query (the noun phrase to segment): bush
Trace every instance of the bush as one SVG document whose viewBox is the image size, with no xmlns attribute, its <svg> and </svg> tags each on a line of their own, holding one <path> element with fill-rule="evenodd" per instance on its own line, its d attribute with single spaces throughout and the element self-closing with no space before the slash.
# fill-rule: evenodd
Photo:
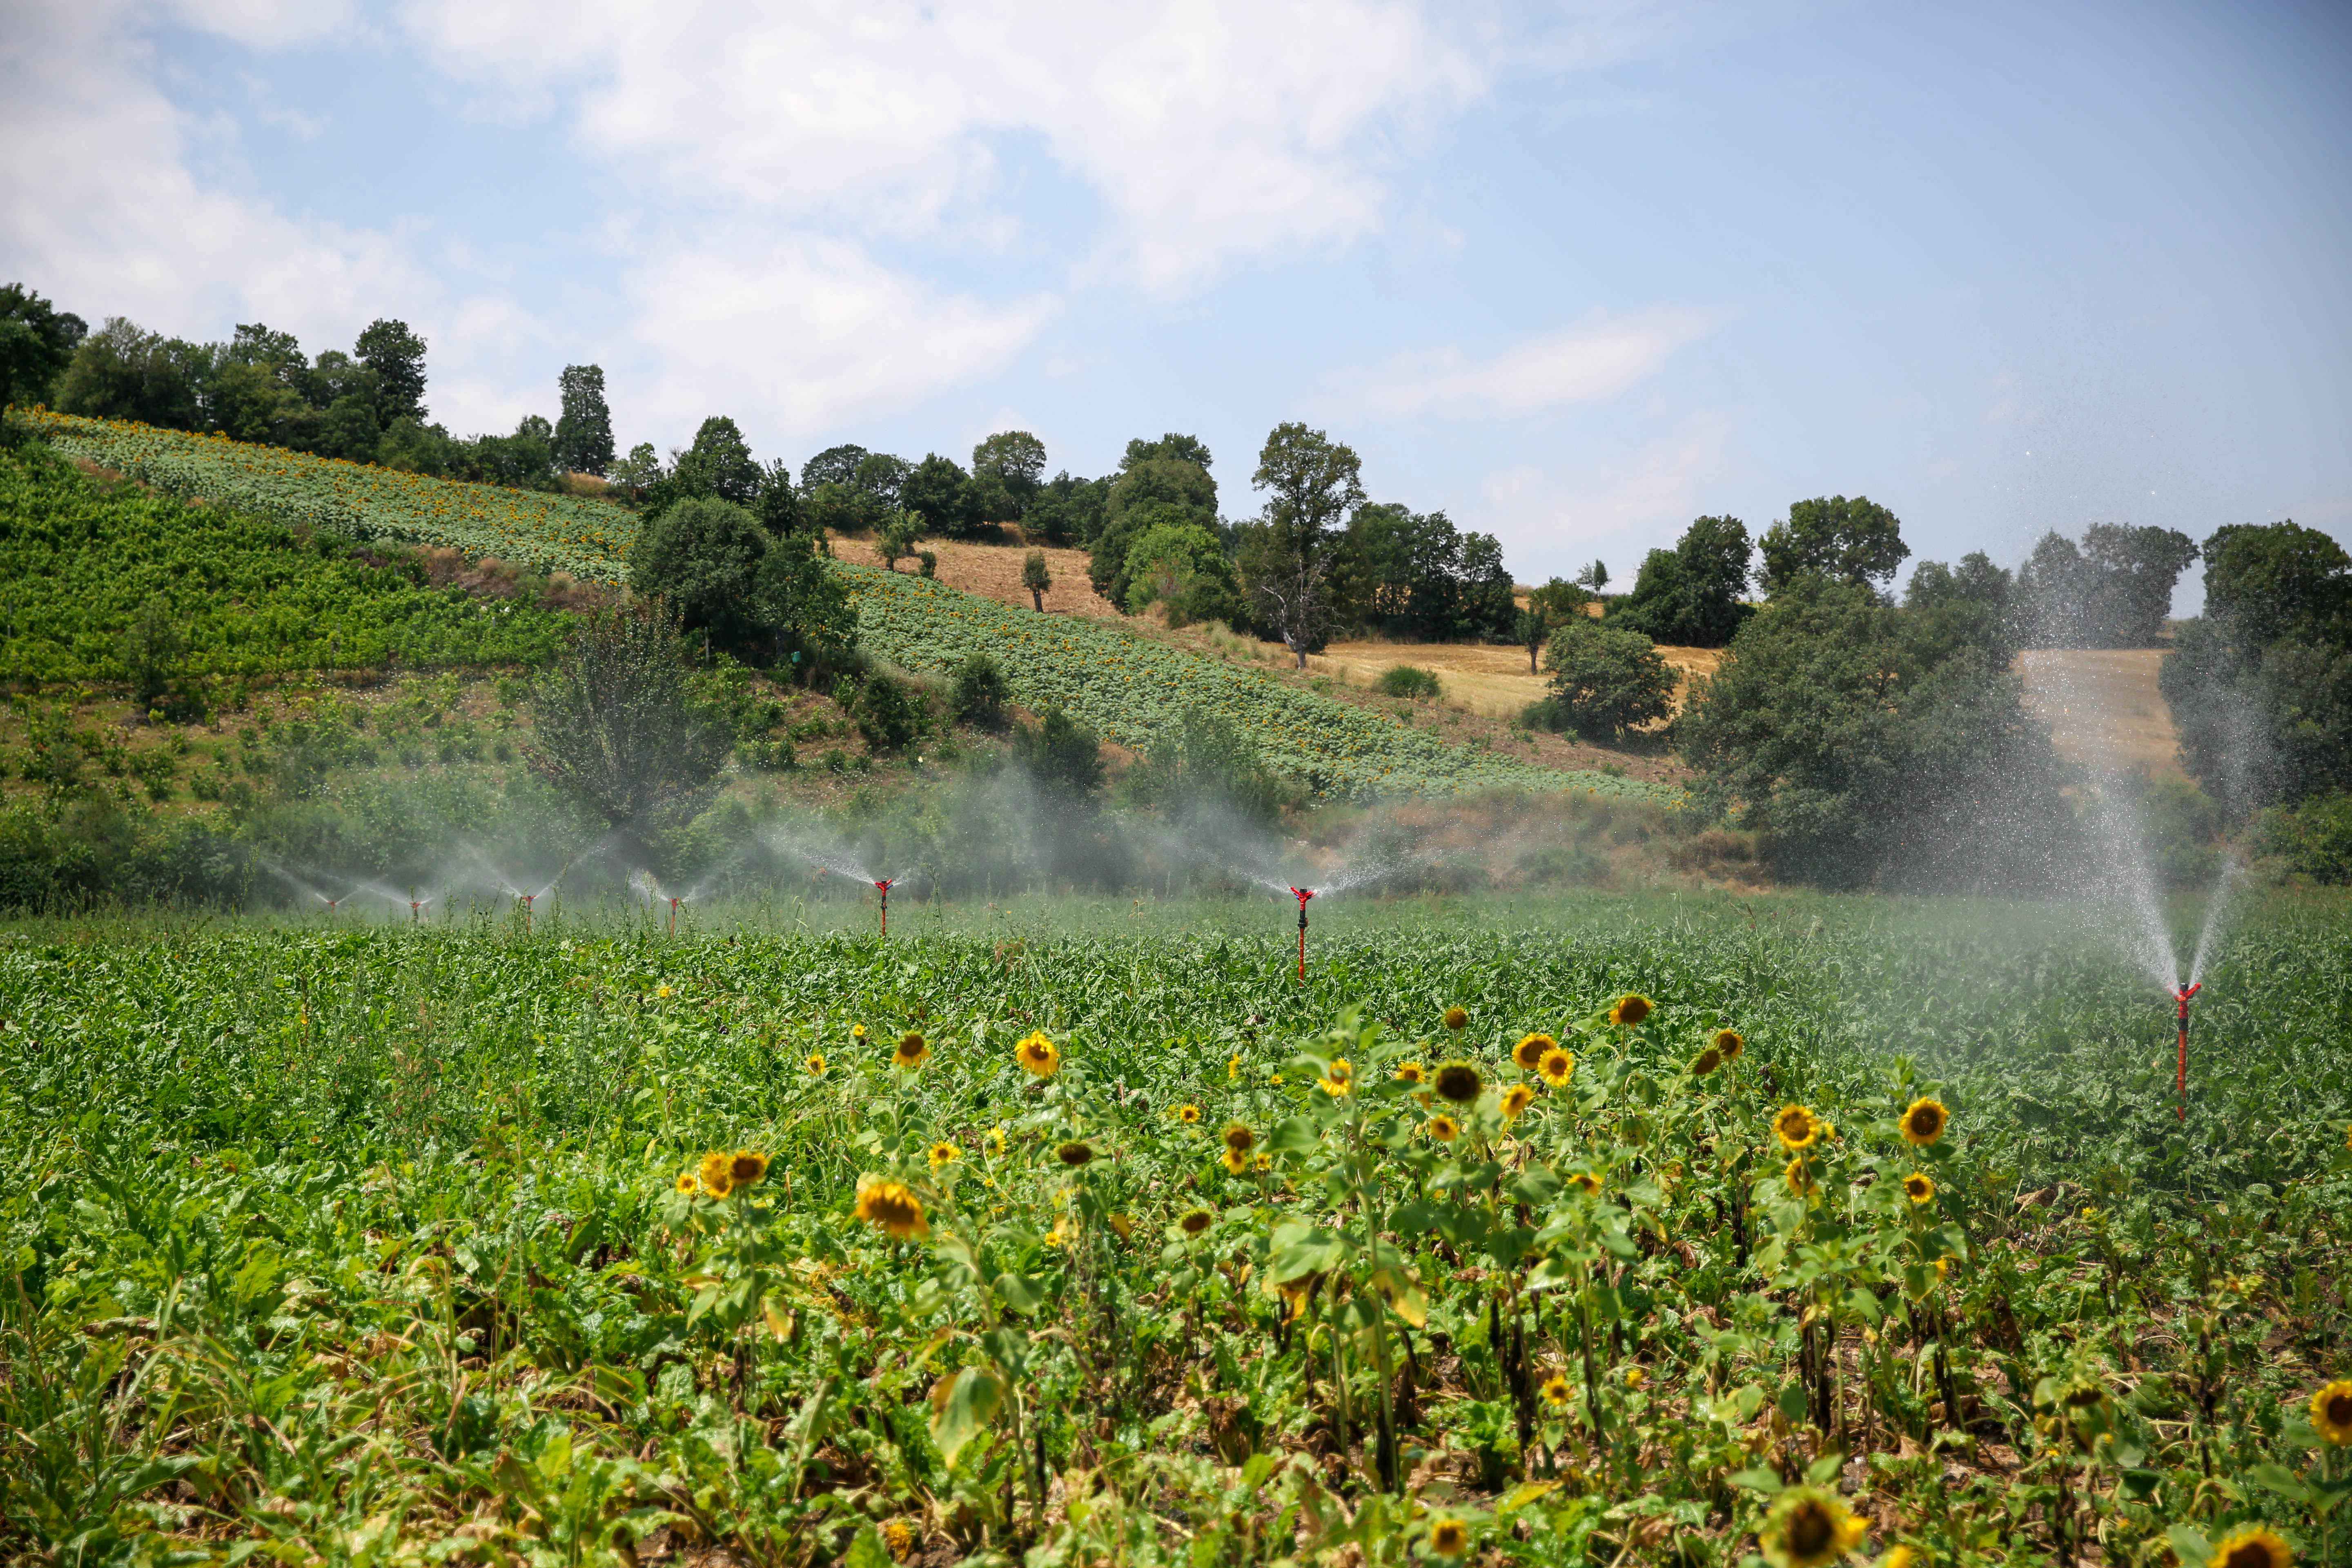
<svg viewBox="0 0 2352 1568">
<path fill-rule="evenodd" d="M 1664 718 L 1670 710 L 1675 678 L 1646 636 L 1577 617 L 1554 631 L 1545 654 L 1557 726 L 1589 740 L 1619 739 L 1634 727 Z"/>
<path fill-rule="evenodd" d="M 993 731 L 1004 726 L 1011 690 L 1000 666 L 986 653 L 973 652 L 953 668 L 950 709 L 954 721 Z"/>
<path fill-rule="evenodd" d="M 877 670 L 868 674 L 858 686 L 850 704 L 850 716 L 870 748 L 878 753 L 900 750 L 922 732 L 925 713 L 920 697 L 909 684 Z"/>
<path fill-rule="evenodd" d="M 1097 734 L 1056 706 L 1048 710 L 1037 728 L 1022 734 L 1021 746 L 1024 761 L 1032 777 L 1044 792 L 1069 803 L 1089 803 L 1101 790 L 1105 773 Z"/>
<path fill-rule="evenodd" d="M 2292 808 L 2273 808 L 2259 818 L 2255 843 L 2258 853 L 2277 858 L 2289 870 L 2320 883 L 2352 883 L 2352 792 L 2336 791 L 2315 796 Z"/>
<path fill-rule="evenodd" d="M 1375 682 L 1375 689 L 1383 695 L 1407 699 L 1437 699 L 1442 693 L 1442 686 L 1438 677 L 1432 671 L 1416 667 L 1401 665 L 1391 667 L 1381 674 Z"/>
<path fill-rule="evenodd" d="M 658 599 L 627 611 L 597 612 L 585 624 L 571 654 L 534 689 L 534 744 L 527 758 L 533 771 L 577 805 L 614 826 L 648 826 L 689 814 L 709 798 L 734 742 L 730 722 L 698 696 L 678 645 L 677 612 Z"/>
<path fill-rule="evenodd" d="M 769 532 L 749 510 L 726 500 L 697 497 L 677 502 L 646 527 L 631 561 L 632 584 L 642 594 L 665 595 L 679 609 L 687 629 L 708 629 L 715 645 L 734 650 L 745 647 L 761 629 L 752 619 L 753 584 L 769 547 Z"/>
<path fill-rule="evenodd" d="M 161 595 L 151 597 L 133 619 L 123 636 L 121 658 L 130 678 L 136 706 L 142 710 L 152 707 L 180 680 L 188 644 Z"/>
</svg>

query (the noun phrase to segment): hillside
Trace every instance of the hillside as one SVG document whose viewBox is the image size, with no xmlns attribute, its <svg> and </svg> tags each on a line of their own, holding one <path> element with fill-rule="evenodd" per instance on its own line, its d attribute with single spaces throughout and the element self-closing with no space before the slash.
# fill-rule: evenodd
<svg viewBox="0 0 2352 1568">
<path fill-rule="evenodd" d="M 2177 734 L 2170 708 L 2158 685 L 2165 648 L 2137 649 L 2042 649 L 2020 653 L 2015 668 L 2024 683 L 2027 708 L 2050 727 L 2056 748 L 2068 761 L 2089 766 L 2142 768 L 2152 775 L 2185 776 L 2179 757 Z"/>
</svg>

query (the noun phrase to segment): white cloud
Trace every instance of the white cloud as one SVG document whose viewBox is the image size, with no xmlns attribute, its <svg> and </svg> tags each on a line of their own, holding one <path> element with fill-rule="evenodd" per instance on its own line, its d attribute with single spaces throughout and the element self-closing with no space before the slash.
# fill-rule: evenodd
<svg viewBox="0 0 2352 1568">
<path fill-rule="evenodd" d="M 1568 404 L 1605 402 L 1654 374 L 1675 351 L 1703 336 L 1713 323 L 1706 311 L 1662 307 L 1615 315 L 1597 310 L 1574 326 L 1529 340 L 1485 361 L 1473 361 L 1457 347 L 1404 354 L 1373 369 L 1337 373 L 1326 381 L 1328 395 L 1371 414 L 1394 418 L 1423 416 L 1464 419 L 1522 416 Z"/>
<path fill-rule="evenodd" d="M 1565 574 L 1599 554 L 1620 557 L 1613 565 L 1629 585 L 1640 554 L 1671 542 L 1697 512 L 1701 489 L 1720 471 L 1731 432 L 1730 420 L 1719 412 L 1703 411 L 1684 418 L 1672 431 L 1645 442 L 1622 462 L 1594 473 L 1565 473 L 1531 465 L 1517 466 L 1491 474 L 1481 488 L 1486 508 L 1479 525 L 1496 535 L 1521 574 Z"/>
</svg>

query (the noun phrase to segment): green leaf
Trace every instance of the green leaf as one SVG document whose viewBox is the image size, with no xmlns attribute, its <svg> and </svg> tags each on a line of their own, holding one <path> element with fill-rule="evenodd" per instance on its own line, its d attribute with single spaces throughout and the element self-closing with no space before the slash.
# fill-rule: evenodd
<svg viewBox="0 0 2352 1568">
<path fill-rule="evenodd" d="M 1024 1277 L 1008 1271 L 998 1276 L 994 1282 L 994 1289 L 999 1299 L 1010 1309 L 1025 1313 L 1036 1311 L 1044 1299 L 1044 1293 L 1035 1283 Z"/>
<path fill-rule="evenodd" d="M 2263 1463 L 2253 1467 L 2246 1472 L 2248 1479 L 2257 1485 L 2297 1502 L 2308 1502 L 2311 1497 L 2311 1489 L 2302 1479 L 2276 1463 Z"/>
<path fill-rule="evenodd" d="M 2178 1558 L 2190 1568 L 2205 1568 L 2211 1557 L 2212 1546 L 2207 1537 L 2189 1524 L 2176 1523 L 2167 1531 L 2167 1539 Z"/>
<path fill-rule="evenodd" d="M 1731 1485 L 1766 1496 L 1773 1496 L 1784 1489 L 1784 1482 L 1778 1473 L 1769 1468 L 1754 1468 L 1734 1473 L 1727 1478 Z"/>
<path fill-rule="evenodd" d="M 1328 1228 L 1316 1227 L 1304 1236 L 1276 1249 L 1269 1263 L 1269 1270 L 1276 1282 L 1287 1283 L 1311 1274 L 1328 1271 L 1347 1255 L 1345 1238 Z"/>
<path fill-rule="evenodd" d="M 983 1432 L 1002 1404 L 1003 1382 L 988 1369 L 971 1365 L 940 1381 L 931 1393 L 930 1435 L 947 1465 L 951 1468 L 962 1448 Z"/>
<path fill-rule="evenodd" d="M 849 1549 L 843 1558 L 843 1568 L 894 1568 L 894 1562 L 876 1526 L 869 1521 L 862 1521 Z"/>
<path fill-rule="evenodd" d="M 1816 1486 L 1825 1486 L 1834 1481 L 1843 1467 L 1845 1457 L 1841 1451 L 1832 1449 L 1817 1458 L 1804 1471 L 1806 1483 Z"/>
<path fill-rule="evenodd" d="M 1313 1121 L 1302 1117 L 1293 1117 L 1284 1121 L 1272 1129 L 1266 1142 L 1267 1150 L 1276 1153 L 1307 1152 L 1317 1147 L 1320 1141 L 1320 1132 Z"/>
</svg>

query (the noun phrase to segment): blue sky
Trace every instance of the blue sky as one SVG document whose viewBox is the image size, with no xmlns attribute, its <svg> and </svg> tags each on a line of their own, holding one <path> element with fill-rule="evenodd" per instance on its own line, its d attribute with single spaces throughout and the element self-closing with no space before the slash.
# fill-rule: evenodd
<svg viewBox="0 0 2352 1568">
<path fill-rule="evenodd" d="M 1897 511 L 1918 559 L 1982 549 L 2012 563 L 2042 531 L 2124 520 L 2187 530 L 2290 516 L 2352 540 L 2351 12 L 2339 5 L 1420 5 L 1402 0 L 698 7 L 509 0 L 17 0 L 0 47 L 0 263 L 78 312 L 206 338 L 256 320 L 339 347 L 378 313 L 406 318 L 432 342 L 433 412 L 464 434 L 553 410 L 562 364 L 604 364 L 622 441 L 680 445 L 706 413 L 735 416 L 761 454 L 799 460 L 834 441 L 961 457 L 992 428 L 1028 427 L 1074 472 L 1107 470 L 1129 436 L 1194 431 L 1212 446 L 1228 516 L 1255 510 L 1247 474 L 1272 424 L 1302 417 L 1356 446 L 1370 492 L 1498 533 L 1522 581 L 1603 558 L 1620 579 L 1699 512 L 1732 512 L 1759 531 L 1801 496 L 1864 492 Z"/>
</svg>

